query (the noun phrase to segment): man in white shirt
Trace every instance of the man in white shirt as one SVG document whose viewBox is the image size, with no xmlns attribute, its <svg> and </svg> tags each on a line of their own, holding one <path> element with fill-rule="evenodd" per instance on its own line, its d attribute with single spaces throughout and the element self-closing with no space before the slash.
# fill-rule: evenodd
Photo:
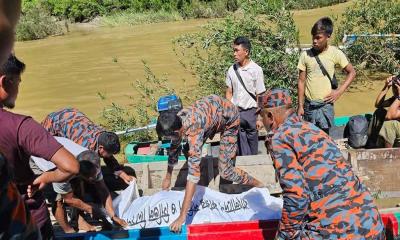
<svg viewBox="0 0 400 240">
<path fill-rule="evenodd" d="M 80 188 L 83 184 L 70 184 L 74 181 L 83 181 L 93 186 L 94 191 L 96 196 L 100 198 L 101 202 L 104 206 L 109 217 L 116 223 L 122 226 L 127 226 L 126 222 L 116 216 L 112 204 L 112 199 L 109 191 L 103 180 L 103 176 L 101 172 L 100 159 L 99 155 L 95 152 L 87 149 L 66 138 L 60 137 L 55 137 L 55 139 L 77 158 L 80 164 L 80 170 L 78 175 L 73 179 L 67 182 L 57 183 L 53 183 L 53 188 L 57 195 L 55 206 L 54 215 L 62 228 L 67 233 L 76 232 L 67 222 L 64 208 L 64 204 L 77 208 L 78 210 L 86 212 L 92 215 L 96 218 L 102 218 L 102 212 L 97 208 L 83 201 L 83 196 L 75 196 L 74 194 L 75 188 Z M 36 165 L 44 172 L 52 170 L 57 167 L 52 163 L 42 158 L 31 156 L 31 158 Z M 78 217 L 78 228 L 82 230 L 91 231 L 95 230 L 95 227 L 86 222 L 80 214 Z M 78 189 L 78 192 L 85 191 L 82 189 Z"/>
<path fill-rule="evenodd" d="M 264 77 L 262 68 L 250 59 L 251 45 L 250 41 L 245 37 L 237 37 L 233 43 L 234 58 L 235 62 L 228 70 L 226 76 L 226 98 L 239 108 L 240 116 L 240 127 L 238 139 L 238 155 L 256 155 L 258 152 L 258 135 L 257 126 L 262 125 L 261 122 L 257 125 L 257 96 L 265 91 Z"/>
</svg>

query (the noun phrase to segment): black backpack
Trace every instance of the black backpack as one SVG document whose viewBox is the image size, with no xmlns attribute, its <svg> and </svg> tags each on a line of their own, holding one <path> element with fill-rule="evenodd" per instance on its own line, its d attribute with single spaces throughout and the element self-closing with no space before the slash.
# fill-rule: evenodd
<svg viewBox="0 0 400 240">
<path fill-rule="evenodd" d="M 356 116 L 352 116 L 346 126 L 345 131 L 344 137 L 347 137 L 349 145 L 353 148 L 361 148 L 365 146 L 367 142 L 368 138 L 368 121 L 366 117 L 362 115 L 358 115 Z"/>
</svg>

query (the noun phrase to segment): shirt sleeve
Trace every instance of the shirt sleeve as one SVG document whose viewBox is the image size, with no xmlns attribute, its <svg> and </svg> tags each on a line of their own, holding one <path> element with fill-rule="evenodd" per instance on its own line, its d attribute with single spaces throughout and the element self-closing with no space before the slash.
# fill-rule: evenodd
<svg viewBox="0 0 400 240">
<path fill-rule="evenodd" d="M 349 64 L 349 62 L 345 54 L 339 49 L 337 49 L 337 56 L 336 63 L 334 64 L 339 64 L 342 70 L 343 69 Z"/>
<path fill-rule="evenodd" d="M 299 61 L 297 67 L 300 71 L 306 71 L 306 62 L 305 64 L 306 51 L 303 51 L 300 56 Z"/>
<path fill-rule="evenodd" d="M 194 183 L 198 183 L 200 179 L 201 172 L 200 171 L 200 166 L 202 149 L 204 136 L 204 129 L 200 127 L 195 127 L 195 126 L 190 129 L 189 130 L 187 134 L 188 136 L 189 148 L 188 169 L 188 175 L 187 180 L 192 182 Z"/>
<path fill-rule="evenodd" d="M 112 156 L 108 158 L 103 158 L 104 162 L 108 168 L 109 168 L 114 172 L 122 170 L 123 167 L 119 164 L 117 159 L 113 156 Z"/>
<path fill-rule="evenodd" d="M 260 66 L 260 68 L 257 74 L 256 85 L 256 94 L 260 94 L 266 91 L 264 80 L 264 76 L 262 68 Z"/>
<path fill-rule="evenodd" d="M 301 226 L 309 205 L 309 201 L 308 196 L 305 191 L 305 181 L 302 167 L 298 162 L 296 155 L 294 152 L 292 147 L 283 141 L 274 139 L 272 144 L 273 148 L 273 152 L 272 152 L 274 164 L 280 183 L 281 187 L 283 190 L 283 202 L 282 217 L 280 221 L 277 237 L 279 239 L 296 239 L 301 233 Z"/>
<path fill-rule="evenodd" d="M 225 84 L 226 82 L 226 87 L 230 88 L 234 88 L 232 86 L 232 80 L 229 73 L 230 67 L 226 73 L 226 80 Z"/>
<path fill-rule="evenodd" d="M 33 155 L 47 160 L 51 160 L 52 156 L 63 146 L 57 142 L 53 136 L 44 129 L 41 125 L 31 118 L 26 118 L 21 124 L 18 130 L 18 143 L 24 151 L 29 155 Z"/>
</svg>

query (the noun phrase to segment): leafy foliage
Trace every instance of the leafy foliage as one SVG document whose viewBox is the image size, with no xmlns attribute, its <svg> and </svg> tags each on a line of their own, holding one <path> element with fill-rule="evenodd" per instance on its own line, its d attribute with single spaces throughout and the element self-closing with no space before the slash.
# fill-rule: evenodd
<svg viewBox="0 0 400 240">
<path fill-rule="evenodd" d="M 140 95 L 136 97 L 130 97 L 132 103 L 125 106 L 121 106 L 113 102 L 110 104 L 106 103 L 107 98 L 104 94 L 99 93 L 100 98 L 104 101 L 106 105 L 101 112 L 101 116 L 104 126 L 113 131 L 119 131 L 131 128 L 146 126 L 157 117 L 156 103 L 159 97 L 175 93 L 175 90 L 169 87 L 167 83 L 168 81 L 165 76 L 159 77 L 154 74 L 149 67 L 146 62 L 143 62 L 145 73 L 145 79 L 135 81 L 132 86 Z M 123 142 L 132 141 L 147 141 L 156 138 L 154 131 L 142 131 L 124 136 L 122 138 Z M 178 89 L 183 100 L 187 99 L 186 95 L 187 87 L 183 85 L 182 89 Z M 120 69 L 124 71 L 129 75 L 129 73 L 124 69 Z M 113 61 L 114 64 L 118 64 L 118 61 Z"/>
<path fill-rule="evenodd" d="M 51 35 L 58 35 L 63 33 L 63 29 L 49 13 L 47 10 L 37 5 L 31 5 L 27 10 L 23 12 L 16 31 L 17 40 L 21 41 L 30 40 L 41 39 Z"/>
<path fill-rule="evenodd" d="M 346 10 L 340 23 L 338 24 L 336 41 L 339 42 L 344 36 L 344 34 L 388 34 L 400 32 L 400 16 L 399 18 L 400 5 L 400 1 L 387 1 L 369 0 L 367 1 L 355 1 L 353 6 Z M 400 43 L 398 38 L 391 37 L 387 38 L 378 37 L 359 37 L 355 42 L 350 45 L 345 50 L 352 63 L 356 65 L 359 71 L 366 69 L 376 71 L 383 71 L 393 73 L 398 71 L 398 67 L 400 63 L 399 52 Z"/>
<path fill-rule="evenodd" d="M 234 11 L 239 7 L 238 0 L 145 0 L 147 1 L 139 0 L 26 0 L 24 3 L 24 8 L 29 8 L 34 5 L 39 5 L 49 10 L 51 14 L 60 18 L 66 18 L 76 22 L 88 21 L 95 17 L 112 14 L 126 10 L 137 13 L 148 12 L 156 12 L 160 11 L 169 12 L 179 12 L 183 18 L 214 17 L 219 17 L 223 16 L 229 11 Z"/>
<path fill-rule="evenodd" d="M 220 21 L 214 21 L 205 26 L 204 30 L 194 34 L 184 35 L 175 40 L 175 50 L 187 67 L 197 76 L 201 90 L 201 95 L 216 94 L 224 95 L 225 85 L 225 75 L 228 68 L 233 62 L 232 51 L 231 46 L 234 39 L 238 36 L 246 36 L 252 41 L 252 59 L 263 68 L 265 79 L 266 88 L 277 87 L 283 87 L 295 92 L 297 81 L 297 72 L 296 67 L 299 55 L 295 48 L 298 46 L 298 32 L 295 26 L 291 13 L 285 9 L 285 4 L 276 0 L 273 4 L 269 4 L 262 0 L 253 0 L 242 6 L 243 10 L 241 13 L 233 14 Z"/>
<path fill-rule="evenodd" d="M 336 4 L 342 3 L 348 1 L 346 0 L 291 0 L 293 1 L 288 1 L 287 6 L 290 9 L 309 9 L 322 7 L 329 6 Z"/>
</svg>

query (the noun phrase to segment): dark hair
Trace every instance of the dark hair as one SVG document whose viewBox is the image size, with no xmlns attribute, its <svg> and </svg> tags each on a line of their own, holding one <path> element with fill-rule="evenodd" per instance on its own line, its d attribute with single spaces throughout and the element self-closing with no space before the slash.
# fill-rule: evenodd
<svg viewBox="0 0 400 240">
<path fill-rule="evenodd" d="M 182 123 L 181 118 L 177 115 L 178 111 L 174 111 L 170 110 L 169 111 L 165 111 L 161 112 L 157 120 L 156 131 L 160 139 L 163 136 L 167 136 L 171 135 L 174 131 L 178 130 L 182 127 Z"/>
<path fill-rule="evenodd" d="M 3 75 L 9 76 L 16 75 L 21 75 L 25 69 L 25 64 L 18 59 L 13 55 L 10 55 L 5 64 L 0 67 L 0 74 Z"/>
<path fill-rule="evenodd" d="M 107 131 L 101 133 L 98 138 L 98 145 L 102 145 L 105 151 L 106 151 L 109 153 L 115 154 L 119 152 L 120 152 L 120 143 L 118 135 L 112 132 L 107 132 Z"/>
<path fill-rule="evenodd" d="M 250 54 L 251 50 L 251 44 L 250 40 L 246 37 L 242 36 L 240 36 L 236 38 L 233 43 L 235 44 L 233 45 L 242 45 L 242 47 L 248 50 Z"/>
<path fill-rule="evenodd" d="M 95 177 L 91 175 L 95 172 L 96 168 L 96 167 L 92 162 L 84 160 L 79 162 L 80 166 L 79 174 L 87 178 L 91 177 Z"/>
<path fill-rule="evenodd" d="M 332 20 L 328 17 L 324 17 L 320 19 L 313 25 L 311 32 L 312 35 L 314 36 L 320 33 L 327 34 L 325 35 L 331 36 L 333 32 L 333 24 Z"/>
<path fill-rule="evenodd" d="M 94 151 L 90 150 L 87 150 L 82 152 L 76 157 L 79 162 L 84 161 L 88 161 L 95 165 L 96 166 L 100 167 L 100 158 L 98 154 Z"/>
</svg>

